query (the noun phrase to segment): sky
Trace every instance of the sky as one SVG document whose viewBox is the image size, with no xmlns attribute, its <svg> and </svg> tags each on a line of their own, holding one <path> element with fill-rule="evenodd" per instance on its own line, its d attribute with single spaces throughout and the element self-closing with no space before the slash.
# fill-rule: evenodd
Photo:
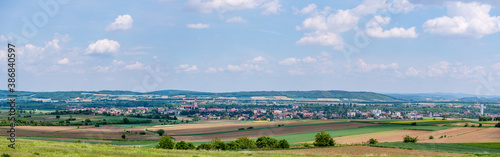
<svg viewBox="0 0 500 157">
<path fill-rule="evenodd" d="M 190 0 L 100 1 L 96 0 L 82 1 L 61 0 L 21 1 L 7 0 L 0 3 L 0 45 L 0 75 L 7 79 L 7 42 L 16 45 L 16 90 L 31 91 L 74 91 L 125 90 L 143 92 L 171 89 L 217 92 L 248 91 L 292 91 L 325 90 L 368 91 L 386 93 L 430 93 L 437 92 L 485 95 L 500 95 L 500 2 L 492 0 L 476 1 L 469 0 L 455 1 L 368 0 L 313 1 L 309 0 Z M 8 89 L 6 85 L 1 87 L 2 91 Z"/>
</svg>

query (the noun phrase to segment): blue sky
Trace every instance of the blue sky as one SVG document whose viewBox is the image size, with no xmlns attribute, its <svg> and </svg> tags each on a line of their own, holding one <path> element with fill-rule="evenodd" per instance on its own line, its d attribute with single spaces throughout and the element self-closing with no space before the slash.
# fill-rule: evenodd
<svg viewBox="0 0 500 157">
<path fill-rule="evenodd" d="M 18 90 L 39 91 L 96 90 L 118 90 L 149 91 L 169 89 L 178 89 L 215 92 L 268 90 L 332 90 L 369 91 L 389 93 L 413 93 L 436 92 L 466 93 L 484 95 L 500 95 L 500 43 L 500 3 L 496 1 L 439 1 L 377 0 L 370 1 L 354 0 L 333 1 L 285 0 L 185 0 L 115 1 L 67 1 L 44 0 L 42 1 L 0 1 L 0 8 L 0 43 L 1 76 L 7 78 L 6 49 L 7 42 L 15 43 L 17 48 Z"/>
</svg>

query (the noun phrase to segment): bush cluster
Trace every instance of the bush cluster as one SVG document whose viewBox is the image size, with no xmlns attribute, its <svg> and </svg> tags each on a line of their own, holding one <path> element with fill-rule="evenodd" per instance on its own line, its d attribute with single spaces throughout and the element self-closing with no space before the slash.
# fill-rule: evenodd
<svg viewBox="0 0 500 157">
<path fill-rule="evenodd" d="M 403 140 L 403 142 L 408 143 L 416 143 L 418 140 L 418 136 L 416 137 L 411 137 L 408 135 L 406 135 Z"/>
<path fill-rule="evenodd" d="M 275 148 L 282 149 L 289 148 L 290 146 L 287 140 L 278 140 L 270 137 L 264 136 L 259 137 L 256 141 L 245 136 L 239 138 L 234 141 L 231 141 L 227 143 L 217 138 L 212 139 L 209 143 L 202 143 L 196 148 L 192 142 L 188 142 L 182 141 L 175 143 L 173 139 L 169 136 L 162 136 L 156 148 L 167 149 L 174 149 L 186 150 L 190 149 L 203 150 L 228 150 L 251 149 L 261 148 L 266 149 L 277 149 Z"/>
<path fill-rule="evenodd" d="M 333 146 L 335 145 L 335 141 L 333 139 L 330 135 L 329 133 L 324 133 L 326 132 L 322 131 L 321 132 L 316 134 L 315 137 L 315 142 L 312 144 L 315 146 L 323 147 L 326 146 Z"/>
</svg>

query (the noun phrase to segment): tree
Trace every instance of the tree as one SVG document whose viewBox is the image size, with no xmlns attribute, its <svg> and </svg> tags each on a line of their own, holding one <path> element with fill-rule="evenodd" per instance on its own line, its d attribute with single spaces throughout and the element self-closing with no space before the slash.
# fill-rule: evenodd
<svg viewBox="0 0 500 157">
<path fill-rule="evenodd" d="M 500 122 L 496 124 L 495 127 L 500 127 Z"/>
<path fill-rule="evenodd" d="M 321 132 L 316 134 L 315 137 L 315 142 L 312 144 L 315 146 L 323 147 L 324 146 L 333 146 L 335 145 L 335 141 L 333 139 L 330 135 L 329 133 L 324 133 L 326 132 L 322 131 Z"/>
<path fill-rule="evenodd" d="M 238 143 L 240 149 L 255 149 L 257 147 L 254 140 L 252 139 L 247 138 L 249 137 L 243 136 L 244 137 L 240 137 L 234 141 L 237 143 Z"/>
<path fill-rule="evenodd" d="M 130 122 L 131 121 L 127 118 L 123 118 L 123 123 L 125 124 L 129 124 Z"/>
<path fill-rule="evenodd" d="M 91 120 L 87 118 L 86 120 L 85 118 L 85 122 L 86 122 L 90 123 L 91 121 Z"/>
<path fill-rule="evenodd" d="M 270 137 L 264 136 L 259 137 L 256 141 L 256 144 L 258 148 L 277 148 L 278 146 L 278 140 L 275 139 Z"/>
<path fill-rule="evenodd" d="M 279 141 L 279 147 L 285 149 L 289 148 L 290 146 L 287 140 L 283 139 Z"/>
<path fill-rule="evenodd" d="M 184 150 L 190 149 L 189 148 L 188 144 L 184 141 L 181 141 L 175 144 L 175 149 Z"/>
<path fill-rule="evenodd" d="M 200 144 L 196 149 L 199 150 L 211 150 L 212 149 L 212 145 L 205 143 Z"/>
<path fill-rule="evenodd" d="M 160 135 L 158 136 L 164 136 L 162 135 L 166 132 L 162 129 L 161 129 L 156 132 Z"/>
<path fill-rule="evenodd" d="M 189 142 L 188 145 L 189 149 L 196 149 L 196 147 L 193 142 Z"/>
<path fill-rule="evenodd" d="M 447 119 L 447 115 L 442 115 L 442 120 L 446 120 Z"/>
<path fill-rule="evenodd" d="M 411 137 L 408 135 L 406 135 L 403 140 L 403 142 L 408 143 L 416 143 L 418 141 L 418 137 Z"/>
<path fill-rule="evenodd" d="M 56 115 L 56 119 L 60 119 L 60 115 Z"/>
<path fill-rule="evenodd" d="M 210 141 L 210 142 L 212 145 L 214 149 L 219 150 L 227 150 L 227 146 L 226 143 L 225 143 L 218 138 L 215 138 Z"/>
<path fill-rule="evenodd" d="M 175 144 L 174 140 L 169 136 L 162 136 L 160 140 L 159 141 L 158 145 L 155 146 L 155 148 L 168 149 L 173 149 Z"/>
<path fill-rule="evenodd" d="M 228 146 L 227 149 L 231 150 L 235 150 L 239 149 L 239 144 L 238 143 L 234 141 L 230 141 L 227 145 Z"/>
<path fill-rule="evenodd" d="M 369 144 L 377 144 L 378 142 L 378 140 L 373 138 L 369 139 L 368 143 L 369 141 Z"/>
<path fill-rule="evenodd" d="M 121 137 L 123 138 L 121 139 L 123 139 L 127 138 L 126 137 L 125 133 L 124 135 L 123 133 Z"/>
</svg>

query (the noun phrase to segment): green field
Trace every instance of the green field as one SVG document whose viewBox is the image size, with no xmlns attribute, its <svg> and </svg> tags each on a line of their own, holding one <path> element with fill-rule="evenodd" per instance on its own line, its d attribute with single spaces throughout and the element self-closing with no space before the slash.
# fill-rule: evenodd
<svg viewBox="0 0 500 157">
<path fill-rule="evenodd" d="M 389 143 L 380 143 L 375 145 L 375 146 L 386 147 L 397 148 L 410 149 L 419 150 L 432 151 L 443 152 L 464 153 L 472 154 L 477 153 L 492 154 L 496 154 L 500 155 L 500 143 L 409 143 L 395 142 L 391 142 Z"/>
<path fill-rule="evenodd" d="M 352 135 L 371 133 L 381 132 L 385 131 L 402 130 L 421 130 L 434 131 L 447 129 L 451 127 L 442 127 L 433 125 L 429 126 L 413 126 L 409 125 L 389 124 L 381 124 L 379 125 L 368 126 L 356 128 L 343 129 L 333 130 L 326 130 L 325 132 L 330 134 L 332 137 L 336 137 Z M 311 132 L 291 134 L 274 136 L 273 137 L 277 139 L 286 139 L 293 145 L 297 145 L 300 143 L 308 141 L 313 141 L 315 136 L 319 131 Z"/>
</svg>

